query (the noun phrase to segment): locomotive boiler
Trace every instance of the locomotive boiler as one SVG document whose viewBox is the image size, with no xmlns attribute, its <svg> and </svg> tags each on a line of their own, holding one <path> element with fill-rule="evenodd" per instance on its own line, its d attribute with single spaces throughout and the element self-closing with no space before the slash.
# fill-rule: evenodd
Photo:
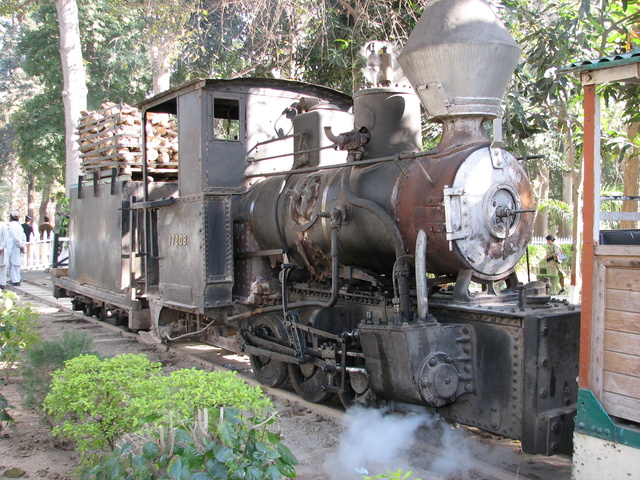
<svg viewBox="0 0 640 480">
<path fill-rule="evenodd" d="M 517 159 L 502 147 L 498 134 L 489 141 L 485 125 L 499 116 L 503 94 L 520 54 L 517 44 L 483 0 L 432 0 L 398 59 L 411 85 L 392 82 L 381 72 L 376 84 L 349 96 L 321 86 L 275 79 L 198 80 L 140 103 L 143 120 L 160 113 L 177 119 L 180 159 L 175 177 L 162 178 L 144 160 L 139 175 L 81 178 L 71 197 L 70 267 L 54 276 L 55 294 L 73 296 L 76 307 L 126 325 L 152 341 L 170 342 L 194 338 L 249 356 L 256 377 L 262 384 L 278 387 L 290 384 L 303 399 L 321 403 L 337 393 L 345 405 L 420 405 L 453 420 L 522 441 L 524 451 L 550 454 L 570 449 L 576 398 L 578 310 L 549 296 L 543 282 L 520 284 L 514 270 L 531 236 L 535 204 L 529 180 Z M 421 105 L 428 119 L 443 125 L 441 142 L 433 150 L 421 151 Z"/>
</svg>

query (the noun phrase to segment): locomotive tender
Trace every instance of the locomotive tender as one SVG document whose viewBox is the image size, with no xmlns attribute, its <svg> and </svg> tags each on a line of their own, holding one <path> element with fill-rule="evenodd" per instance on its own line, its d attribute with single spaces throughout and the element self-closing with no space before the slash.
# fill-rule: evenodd
<svg viewBox="0 0 640 480">
<path fill-rule="evenodd" d="M 527 175 L 514 157 L 485 135 L 483 122 L 497 117 L 507 84 L 519 57 L 519 47 L 483 0 L 433 0 L 398 58 L 413 87 L 389 83 L 382 68 L 378 84 L 349 96 L 321 86 L 274 79 L 209 80 L 193 82 L 142 102 L 143 119 L 151 113 L 171 114 L 177 119 L 180 157 L 176 178 L 156 179 L 144 164 L 139 178 L 123 176 L 79 181 L 71 196 L 69 269 L 54 274 L 55 295 L 73 297 L 76 308 L 109 318 L 160 342 L 194 338 L 249 356 L 257 379 L 269 387 L 290 384 L 303 399 L 319 403 L 337 393 L 344 404 L 423 405 L 450 419 L 522 441 L 524 452 L 550 454 L 570 450 L 576 394 L 579 309 L 550 298 L 543 283 L 518 284 L 514 269 L 532 234 L 534 199 Z M 443 125 L 442 141 L 433 150 L 421 151 L 421 103 L 428 118 Z M 483 286 L 473 294 L 471 284 Z"/>
</svg>

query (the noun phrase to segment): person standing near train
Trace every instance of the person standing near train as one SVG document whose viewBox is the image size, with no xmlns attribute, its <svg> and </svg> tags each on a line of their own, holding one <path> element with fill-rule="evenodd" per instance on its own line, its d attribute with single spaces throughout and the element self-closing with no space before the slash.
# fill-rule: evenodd
<svg viewBox="0 0 640 480">
<path fill-rule="evenodd" d="M 7 284 L 15 286 L 20 286 L 21 282 L 21 272 L 22 258 L 26 250 L 26 236 L 23 228 L 19 221 L 19 213 L 15 211 L 10 213 L 10 222 L 8 226 L 8 239 L 7 243 L 8 259 L 8 273 L 10 280 Z"/>
<path fill-rule="evenodd" d="M 562 266 L 562 258 L 563 254 L 560 246 L 554 243 L 556 239 L 553 235 L 547 235 L 546 237 L 547 245 L 547 273 L 551 275 L 557 275 L 559 280 L 560 289 L 558 294 L 565 294 L 564 282 L 565 278 L 565 273 Z"/>
<path fill-rule="evenodd" d="M 8 228 L 6 222 L 0 222 L 0 290 L 5 290 L 6 286 L 7 278 L 7 274 L 8 252 L 7 246 L 8 240 Z"/>
<path fill-rule="evenodd" d="M 40 224 L 38 228 L 40 240 L 48 240 L 52 237 L 53 226 L 50 222 L 50 217 L 46 215 L 44 217 L 44 223 Z"/>
<path fill-rule="evenodd" d="M 26 242 L 30 242 L 34 233 L 34 231 L 32 223 L 33 221 L 31 216 L 27 215 L 26 214 L 25 221 L 22 225 L 26 238 Z"/>
</svg>

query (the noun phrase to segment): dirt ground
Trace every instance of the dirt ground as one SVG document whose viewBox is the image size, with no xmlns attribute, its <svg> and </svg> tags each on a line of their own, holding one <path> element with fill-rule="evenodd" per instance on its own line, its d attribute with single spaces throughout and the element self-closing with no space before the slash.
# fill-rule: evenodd
<svg viewBox="0 0 640 480">
<path fill-rule="evenodd" d="M 296 469 L 298 478 L 306 480 L 360 480 L 363 473 L 377 474 L 401 468 L 406 471 L 411 469 L 400 461 L 381 457 L 368 445 L 360 445 L 370 452 L 353 465 L 354 457 L 351 453 L 362 440 L 344 435 L 350 430 L 327 416 L 313 412 L 306 407 L 295 402 L 285 400 L 277 404 L 280 416 L 278 424 L 285 444 L 293 451 L 300 464 Z M 47 478 L 52 480 L 73 479 L 78 477 L 73 473 L 77 463 L 77 456 L 73 450 L 59 444 L 41 422 L 37 413 L 24 407 L 19 374 L 16 370 L 8 385 L 0 386 L 0 391 L 8 400 L 12 408 L 9 412 L 15 420 L 10 427 L 0 432 L 0 477 L 17 478 Z M 119 341 L 112 332 L 105 333 L 101 327 L 65 321 L 70 317 L 54 308 L 31 303 L 40 313 L 39 328 L 42 339 L 58 337 L 63 328 L 82 329 L 92 334 L 96 351 L 113 356 L 123 353 L 146 353 L 152 361 L 161 362 L 170 369 L 198 367 L 196 362 L 171 352 L 160 351 L 153 347 L 132 341 Z M 416 478 L 428 479 L 445 478 L 463 478 L 434 476 L 413 468 Z M 384 451 L 388 453 L 390 447 L 384 438 Z M 374 465 L 378 470 L 364 467 L 368 464 Z"/>
</svg>

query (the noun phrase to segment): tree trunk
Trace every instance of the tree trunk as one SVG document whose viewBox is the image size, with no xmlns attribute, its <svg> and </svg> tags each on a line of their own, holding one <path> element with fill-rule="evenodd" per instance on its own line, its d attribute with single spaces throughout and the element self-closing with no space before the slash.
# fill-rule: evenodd
<svg viewBox="0 0 640 480">
<path fill-rule="evenodd" d="M 35 178 L 30 173 L 28 177 L 27 190 L 27 211 L 26 215 L 30 215 L 33 219 L 34 214 L 35 192 Z"/>
<path fill-rule="evenodd" d="M 636 196 L 640 195 L 640 156 L 637 148 L 633 148 L 626 158 L 624 166 L 623 183 L 623 195 L 628 196 Z M 635 122 L 627 124 L 627 138 L 630 143 L 635 144 L 635 140 L 640 129 L 640 123 Z M 638 212 L 640 202 L 636 201 L 622 201 L 622 212 Z M 621 221 L 621 228 L 638 228 L 638 222 L 631 220 Z"/>
<path fill-rule="evenodd" d="M 65 113 L 66 172 L 65 184 L 67 196 L 70 196 L 70 186 L 76 183 L 80 172 L 80 160 L 76 129 L 81 110 L 86 110 L 87 104 L 86 72 L 83 61 L 78 21 L 78 12 L 76 0 L 55 0 L 59 20 L 60 38 L 60 50 L 63 78 L 63 90 L 62 94 Z"/>
<path fill-rule="evenodd" d="M 534 185 L 535 194 L 538 200 L 538 203 L 548 200 L 549 190 L 549 173 L 548 168 L 544 170 L 539 170 L 533 183 Z M 546 210 L 539 210 L 536 212 L 536 216 L 534 224 L 534 236 L 546 236 L 548 233 L 548 211 Z"/>
<path fill-rule="evenodd" d="M 41 201 L 39 209 L 37 225 L 44 223 L 44 216 L 47 215 L 47 212 L 50 200 L 51 192 L 51 186 L 48 182 L 43 188 Z"/>
<path fill-rule="evenodd" d="M 572 232 L 573 230 L 572 258 L 570 268 L 570 296 L 569 300 L 573 303 L 577 303 L 579 298 L 578 285 L 582 285 L 581 278 L 581 259 L 582 253 L 581 249 L 582 243 L 582 201 L 581 190 L 584 162 L 582 156 L 577 160 L 573 134 L 572 136 L 573 126 L 571 120 L 564 130 L 564 144 L 565 158 L 569 172 L 570 179 L 568 182 L 571 187 L 569 191 L 571 196 L 569 203 L 573 206 Z M 565 192 L 562 193 L 564 198 Z"/>
<path fill-rule="evenodd" d="M 563 183 L 562 194 L 562 201 L 568 205 L 573 205 L 573 175 L 569 172 L 562 172 Z M 569 225 L 569 223 L 563 219 L 560 223 L 558 229 L 558 237 L 572 237 L 572 229 L 573 225 Z"/>
<path fill-rule="evenodd" d="M 153 93 L 156 95 L 167 90 L 169 90 L 171 77 L 170 66 L 171 62 L 169 57 L 167 45 L 163 43 L 162 39 L 153 39 L 151 47 L 151 57 L 152 71 Z"/>
</svg>

